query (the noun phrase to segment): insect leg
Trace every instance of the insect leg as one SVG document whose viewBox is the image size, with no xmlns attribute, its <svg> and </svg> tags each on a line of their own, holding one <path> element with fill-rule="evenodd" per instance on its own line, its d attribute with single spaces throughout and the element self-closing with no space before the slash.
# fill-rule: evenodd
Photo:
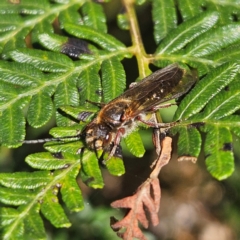
<svg viewBox="0 0 240 240">
<path fill-rule="evenodd" d="M 139 121 L 140 121 L 145 124 L 151 127 L 158 128 L 164 128 L 171 127 L 176 125 L 176 122 L 166 123 L 161 123 L 150 121 L 145 121 L 140 115 L 135 118 Z"/>
<path fill-rule="evenodd" d="M 167 103 L 165 104 L 161 104 L 163 105 L 156 106 L 151 109 L 151 111 L 155 111 L 163 108 L 167 108 L 178 104 L 174 103 Z"/>
<path fill-rule="evenodd" d="M 152 139 L 154 146 L 155 146 L 157 155 L 159 155 L 161 151 L 161 147 L 160 140 L 161 136 L 160 129 L 158 128 L 154 128 L 153 131 Z"/>
<path fill-rule="evenodd" d="M 162 148 L 161 145 L 163 139 L 165 138 L 166 134 L 165 129 L 161 128 L 155 128 L 153 129 L 152 140 L 156 150 L 157 155 L 160 156 Z M 153 114 L 153 122 L 158 123 L 158 119 L 156 114 Z M 158 157 L 151 165 L 150 167 L 152 168 L 156 165 Z"/>
<path fill-rule="evenodd" d="M 153 143 L 156 149 L 156 152 L 158 156 L 160 155 L 161 151 L 161 133 L 159 128 L 154 128 L 152 138 Z M 151 168 L 153 168 L 155 165 L 157 161 L 158 160 L 154 160 L 150 167 Z"/>
<path fill-rule="evenodd" d="M 103 161 L 105 162 L 107 161 L 115 155 L 116 152 L 117 154 L 116 153 L 117 157 L 119 154 L 119 150 L 121 150 L 121 148 L 119 148 L 120 143 L 122 136 L 125 132 L 126 131 L 122 128 L 120 128 L 116 133 L 116 135 L 113 142 L 113 146 L 111 150 L 109 155 L 108 156 L 106 160 Z"/>
</svg>

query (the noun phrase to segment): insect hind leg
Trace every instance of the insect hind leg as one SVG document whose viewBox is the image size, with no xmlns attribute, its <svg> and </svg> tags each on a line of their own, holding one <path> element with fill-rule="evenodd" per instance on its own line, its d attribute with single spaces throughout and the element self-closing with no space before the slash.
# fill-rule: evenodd
<svg viewBox="0 0 240 240">
<path fill-rule="evenodd" d="M 166 104 L 162 104 L 154 107 L 150 110 L 154 112 L 160 109 L 167 108 L 168 108 L 172 106 L 176 106 L 178 104 L 176 103 L 164 103 Z"/>
<path fill-rule="evenodd" d="M 141 116 L 137 116 L 137 118 L 136 119 L 141 122 L 145 124 L 150 127 L 157 128 L 168 128 L 176 125 L 178 123 L 176 122 L 164 123 L 160 123 L 152 121 L 148 121 L 144 120 Z"/>
</svg>

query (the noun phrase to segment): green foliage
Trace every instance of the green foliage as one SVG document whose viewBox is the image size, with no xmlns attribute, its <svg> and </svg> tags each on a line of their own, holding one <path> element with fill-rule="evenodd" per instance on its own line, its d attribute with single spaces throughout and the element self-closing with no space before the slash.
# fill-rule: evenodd
<svg viewBox="0 0 240 240">
<path fill-rule="evenodd" d="M 216 179 L 223 179 L 231 175 L 234 169 L 233 142 L 233 134 L 240 136 L 240 118 L 239 114 L 240 86 L 239 82 L 240 38 L 238 15 L 240 1 L 211 2 L 201 1 L 167 0 L 135 1 L 139 8 L 152 4 L 152 19 L 154 26 L 153 38 L 156 44 L 154 54 L 147 54 L 143 45 L 135 12 L 135 5 L 126 0 L 122 1 L 127 12 L 118 16 L 118 24 L 121 29 L 129 30 L 132 44 L 125 45 L 121 40 L 109 33 L 106 16 L 104 12 L 103 4 L 85 0 L 59 0 L 53 1 L 21 0 L 18 4 L 13 1 L 1 1 L 0 6 L 0 48 L 2 59 L 0 63 L 0 139 L 3 146 L 19 147 L 26 136 L 26 123 L 35 128 L 43 126 L 55 116 L 57 127 L 49 131 L 54 137 L 75 136 L 79 134 L 86 124 L 78 121 L 79 112 L 86 111 L 92 113 L 84 120 L 89 121 L 98 109 L 85 101 L 100 102 L 108 102 L 123 92 L 126 87 L 126 75 L 123 63 L 126 58 L 136 57 L 140 79 L 150 74 L 149 65 L 163 67 L 171 63 L 177 62 L 197 69 L 200 80 L 191 91 L 182 101 L 175 114 L 174 119 L 178 123 L 171 130 L 172 134 L 178 134 L 178 155 L 198 157 L 202 149 L 205 156 L 207 169 Z M 0 173 L 0 201 L 9 206 L 0 208 L 1 239 L 34 239 L 46 239 L 43 223 L 40 212 L 56 227 L 69 227 L 70 223 L 64 208 L 76 212 L 83 209 L 83 198 L 76 180 L 78 175 L 92 188 L 102 188 L 104 184 L 98 159 L 102 152 L 95 153 L 87 149 L 80 153 L 79 149 L 85 146 L 83 139 L 74 138 L 62 141 L 46 143 L 45 148 L 48 152 L 31 154 L 25 160 L 35 171 L 31 172 Z M 143 156 L 145 150 L 138 132 L 136 131 L 127 136 L 124 140 L 131 153 L 138 157 Z M 122 175 L 125 171 L 122 159 L 112 158 L 107 160 L 106 167 L 112 175 Z M 73 44 L 74 38 L 81 38 L 77 44 Z M 178 11 L 183 21 L 179 23 Z M 114 0 L 109 4 L 114 7 Z M 105 161 L 109 157 L 104 155 Z M 58 200 L 62 198 L 63 204 Z"/>
<path fill-rule="evenodd" d="M 181 155 L 193 156 L 198 157 L 201 145 L 201 139 L 197 129 L 188 128 L 187 126 L 192 123 L 201 125 L 200 130 L 206 133 L 206 138 L 204 144 L 204 150 L 206 158 L 206 164 L 209 171 L 213 176 L 219 179 L 224 179 L 231 175 L 234 170 L 234 159 L 232 150 L 232 137 L 230 131 L 234 132 L 238 126 L 232 125 L 227 126 L 220 120 L 225 119 L 240 108 L 239 104 L 239 84 L 237 79 L 239 68 L 239 64 L 228 62 L 213 70 L 197 84 L 195 88 L 189 93 L 181 103 L 175 114 L 175 120 L 181 120 L 188 125 L 183 128 L 180 123 L 180 128 L 173 129 L 174 133 L 179 132 L 181 141 L 178 142 L 180 154 Z M 181 136 L 183 131 L 185 135 Z"/>
</svg>

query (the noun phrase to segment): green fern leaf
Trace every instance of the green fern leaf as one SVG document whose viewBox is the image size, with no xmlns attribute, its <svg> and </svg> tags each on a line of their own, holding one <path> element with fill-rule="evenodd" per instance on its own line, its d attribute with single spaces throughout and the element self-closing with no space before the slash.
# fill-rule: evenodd
<svg viewBox="0 0 240 240">
<path fill-rule="evenodd" d="M 127 18 L 126 14 L 122 13 L 124 14 L 118 14 L 117 19 L 118 27 L 123 30 L 129 30 L 129 25 L 128 16 Z"/>
<path fill-rule="evenodd" d="M 240 137 L 240 116 L 238 115 L 234 115 L 230 116 L 220 119 L 220 121 L 219 121 L 221 125 L 221 126 L 226 127 L 227 127 L 235 134 L 239 137 Z"/>
<path fill-rule="evenodd" d="M 39 214 L 40 208 L 40 204 L 36 204 L 28 213 L 27 216 L 24 221 L 24 227 L 25 233 L 24 235 L 25 239 L 33 239 L 46 240 L 46 236 L 44 227 L 43 222 Z"/>
<path fill-rule="evenodd" d="M 52 92 L 49 93 L 44 93 L 40 92 L 33 96 L 30 102 L 29 109 L 28 107 L 27 119 L 29 124 L 34 127 L 38 127 L 42 126 L 48 122 L 52 116 L 54 108 L 51 98 L 52 93 L 55 90 L 52 88 Z M 51 88 L 49 88 L 48 91 L 51 90 Z M 44 109 L 45 109 L 45 111 L 41 111 Z"/>
<path fill-rule="evenodd" d="M 72 107 L 74 106 L 62 106 L 61 109 L 63 112 L 67 113 L 67 114 L 75 119 L 79 119 L 82 113 L 87 112 L 87 114 L 88 115 L 84 116 L 84 122 L 88 122 L 93 119 L 94 116 L 99 109 L 100 108 L 96 107 L 93 105 L 87 107 L 83 106 L 79 105 L 81 106 Z M 80 128 L 82 127 L 78 127 L 78 130 L 82 129 Z M 62 130 L 64 131 L 64 127 Z M 76 132 L 75 135 L 77 134 Z M 98 91 L 97 93 L 99 93 Z M 70 135 L 72 135 L 71 133 Z M 76 126 L 77 128 L 77 125 Z"/>
<path fill-rule="evenodd" d="M 117 59 L 113 58 L 112 59 L 103 61 L 101 68 L 102 72 L 102 85 L 104 93 L 104 102 L 108 102 L 121 94 L 124 90 L 126 86 L 126 78 L 124 70 L 122 65 Z"/>
<path fill-rule="evenodd" d="M 202 1 L 190 1 L 186 2 L 185 0 L 178 0 L 178 6 L 181 13 L 182 18 L 183 16 L 184 21 L 189 19 L 199 14 L 203 11 L 201 8 Z"/>
<path fill-rule="evenodd" d="M 69 142 L 65 141 L 59 142 L 56 141 L 52 141 L 48 143 L 44 144 L 44 148 L 50 152 L 52 153 L 56 153 L 56 154 L 61 152 L 66 153 L 77 153 L 79 150 L 80 149 L 84 147 L 84 146 L 83 142 L 77 141 L 73 138 L 72 137 L 72 141 L 70 137 L 70 139 Z"/>
<path fill-rule="evenodd" d="M 80 190 L 75 178 L 70 176 L 67 176 L 62 183 L 61 189 L 60 189 L 62 196 L 62 198 L 68 209 L 71 211 L 77 212 L 82 210 L 84 208 L 84 204 L 83 197 Z"/>
<path fill-rule="evenodd" d="M 202 14 L 181 24 L 178 28 L 174 30 L 167 36 L 164 39 L 159 46 L 156 51 L 156 55 L 157 54 L 173 53 L 181 49 L 188 43 L 203 33 L 207 31 L 213 27 L 216 23 L 218 19 L 218 13 L 216 12 L 211 13 L 207 12 L 207 13 Z"/>
<path fill-rule="evenodd" d="M 124 137 L 124 141 L 129 150 L 134 156 L 138 157 L 142 157 L 144 155 L 145 151 L 145 149 L 142 142 L 140 134 L 136 131 L 135 131 L 131 133 L 125 138 Z"/>
<path fill-rule="evenodd" d="M 74 124 L 74 125 L 62 127 L 57 127 L 53 128 L 50 130 L 50 134 L 54 136 L 55 138 L 69 136 L 75 136 L 80 133 L 83 128 L 84 128 L 85 124 Z"/>
<path fill-rule="evenodd" d="M 63 82 L 58 85 L 54 96 L 54 101 L 56 105 L 56 108 L 67 105 L 78 106 L 80 102 L 79 97 L 78 90 L 76 86 L 76 77 L 75 75 L 71 75 Z M 67 118 L 63 116 L 58 112 L 57 111 L 56 118 L 57 124 L 60 126 L 67 126 L 72 124 L 72 122 Z"/>
<path fill-rule="evenodd" d="M 33 172 L 30 174 L 27 172 L 7 173 L 1 173 L 0 176 L 0 182 L 3 186 L 15 189 L 33 189 L 45 185 L 52 180 L 52 177 L 50 172 L 48 171 L 35 171 L 37 172 Z"/>
<path fill-rule="evenodd" d="M 25 160 L 31 167 L 40 169 L 47 170 L 61 169 L 66 167 L 67 166 L 72 164 L 78 160 L 78 158 L 73 154 L 66 153 L 61 156 L 61 160 L 54 157 L 51 153 L 44 152 L 42 153 L 38 153 L 29 155 Z"/>
<path fill-rule="evenodd" d="M 18 27 L 22 22 L 21 23 L 21 18 L 19 16 L 15 16 L 13 19 L 11 15 L 0 15 L 0 29 L 2 34 L 3 32 L 4 36 L 7 32 L 12 31 L 18 28 Z"/>
<path fill-rule="evenodd" d="M 1 207 L 0 209 L 0 213 L 1 221 L 0 223 L 1 227 L 5 226 L 11 223 L 18 215 L 18 211 L 16 209 L 12 208 Z"/>
<path fill-rule="evenodd" d="M 11 51 L 9 54 L 13 60 L 23 63 L 27 63 L 45 72 L 66 72 L 70 69 L 68 68 L 73 68 L 74 66 L 73 62 L 66 56 L 63 55 L 59 53 L 53 53 L 45 51 L 38 50 L 24 49 L 17 49 L 19 50 Z"/>
<path fill-rule="evenodd" d="M 235 77 L 238 72 L 239 66 L 235 63 L 227 63 L 217 68 L 209 74 L 197 84 L 195 88 L 189 93 L 181 103 L 175 114 L 174 119 L 175 120 L 188 118 L 193 115 L 199 112 L 208 102 L 212 98 L 222 89 L 230 83 Z"/>
<path fill-rule="evenodd" d="M 5 204 L 10 205 L 17 206 L 22 205 L 27 203 L 35 196 L 35 192 L 31 192 L 27 190 L 19 189 L 13 189 L 0 187 L 1 198 L 0 201 Z"/>
<path fill-rule="evenodd" d="M 101 88 L 100 78 L 98 74 L 99 69 L 100 71 L 100 66 L 99 64 L 95 64 L 85 70 L 82 71 L 78 78 L 78 82 L 77 85 L 80 91 L 81 105 L 84 105 L 86 100 L 90 100 L 94 102 L 98 102 L 101 101 L 101 96 L 98 95 L 100 94 L 97 94 Z"/>
<path fill-rule="evenodd" d="M 17 13 L 23 13 L 31 15 L 39 14 L 43 12 L 44 12 L 44 10 L 48 1 L 45 0 L 41 1 L 42 2 L 38 4 L 38 1 L 34 0 L 33 1 L 27 0 L 26 0 L 20 4 L 10 4 L 6 2 L 5 3 L 1 3 L 1 9 L 4 10 L 5 13 L 12 13 L 10 14 Z"/>
<path fill-rule="evenodd" d="M 209 125 L 205 125 L 202 131 L 206 132 L 206 138 L 204 146 L 204 150 L 206 157 L 206 163 L 208 171 L 215 177 L 220 180 L 224 179 L 228 177 L 233 173 L 234 169 L 234 159 L 232 149 L 232 137 L 230 131 L 226 128 L 216 126 L 218 125 L 213 126 Z"/>
<path fill-rule="evenodd" d="M 204 11 L 218 11 L 220 16 L 219 18 L 220 22 L 220 24 L 227 24 L 233 21 L 234 19 L 233 14 L 239 6 L 237 1 L 233 2 L 234 1 L 225 1 L 224 4 L 220 1 L 206 1 L 202 0 L 187 2 L 183 0 L 178 0 L 178 6 L 182 16 L 184 20 L 192 17 Z"/>
<path fill-rule="evenodd" d="M 54 194 L 51 189 L 45 196 L 42 201 L 43 201 L 41 204 L 41 211 L 44 216 L 56 227 L 70 227 L 71 225 L 61 205 L 59 204 L 58 199 L 56 195 L 56 191 Z"/>
<path fill-rule="evenodd" d="M 210 100 L 203 112 L 201 116 L 204 119 L 220 119 L 222 118 L 230 115 L 237 111 L 240 107 L 239 103 L 240 101 L 240 92 L 238 78 L 237 81 L 233 81 L 227 88 L 222 90 L 216 97 Z"/>
<path fill-rule="evenodd" d="M 178 144 L 177 153 L 178 151 L 178 157 L 196 157 L 196 159 L 199 155 L 201 150 L 202 139 L 201 141 L 201 136 L 198 130 L 194 127 L 189 127 L 181 126 L 179 127 L 174 128 L 170 131 L 174 134 L 179 133 Z"/>
<path fill-rule="evenodd" d="M 88 40 L 93 42 L 99 45 L 100 46 L 104 49 L 111 51 L 120 50 L 124 48 L 125 46 L 120 42 L 112 36 L 104 33 L 99 32 L 92 28 L 87 26 L 65 23 L 64 25 L 64 29 L 70 34 L 76 37 Z"/>
<path fill-rule="evenodd" d="M 170 30 L 176 27 L 177 21 L 177 17 L 174 5 L 175 4 L 173 0 L 168 0 L 170 1 L 152 1 L 152 12 L 154 24 L 154 34 L 155 42 L 158 43 L 163 39 L 164 39 Z"/>
<path fill-rule="evenodd" d="M 203 5 L 201 6 L 207 9 L 214 10 L 214 11 L 217 10 L 220 14 L 220 24 L 226 24 L 230 22 L 234 21 L 234 17 L 233 14 L 235 11 L 239 6 L 237 1 L 226 1 L 226 3 L 224 4 L 220 4 L 222 3 L 217 1 L 215 2 L 206 2 L 202 1 L 199 3 Z"/>
<path fill-rule="evenodd" d="M 109 159 L 108 158 L 109 155 L 107 153 L 105 157 L 104 155 L 104 159 L 106 159 L 106 166 L 110 174 L 114 175 L 115 176 L 120 176 L 124 174 L 125 173 L 125 169 L 124 164 L 122 159 L 117 157 L 113 157 Z"/>
<path fill-rule="evenodd" d="M 6 21 L 6 23 L 16 22 L 15 23 L 18 27 L 14 29 L 9 29 L 5 32 L 5 36 L 0 42 L 1 46 L 1 50 L 6 53 L 10 50 L 16 49 L 18 47 L 26 47 L 26 44 L 24 40 L 27 34 L 32 30 L 32 26 L 38 22 L 38 16 L 44 14 L 44 12 L 48 10 L 50 6 L 49 1 L 43 1 L 39 3 L 35 0 L 31 1 L 27 0 L 18 4 L 12 4 L 8 2 L 1 3 L 2 17 L 9 20 Z M 24 14 L 29 17 L 23 17 Z"/>
<path fill-rule="evenodd" d="M 105 33 L 107 32 L 106 19 L 104 12 L 103 14 L 103 9 L 101 5 L 93 2 L 88 2 L 84 3 L 81 9 L 83 18 L 84 25 L 88 26 L 92 28 L 100 31 Z"/>
<path fill-rule="evenodd" d="M 223 64 L 224 62 L 231 61 L 239 61 L 240 57 L 240 48 L 239 44 L 235 44 L 223 49 L 222 51 L 218 51 L 208 56 L 208 58 L 218 64 Z"/>
<path fill-rule="evenodd" d="M 22 205 L 18 208 L 19 212 L 19 215 L 13 219 L 6 222 L 5 235 L 9 235 L 10 228 L 12 232 L 11 237 L 15 231 L 20 234 L 17 230 L 23 222 L 28 225 L 25 229 L 28 229 L 31 225 L 33 228 L 31 232 L 21 232 L 21 236 L 25 237 L 35 233 L 39 236 L 43 236 L 43 226 L 42 221 L 38 214 L 40 207 L 42 212 L 55 226 L 62 227 L 69 227 L 70 225 L 62 208 L 58 201 L 57 195 L 59 186 L 63 187 L 61 191 L 65 203 L 73 210 L 82 209 L 83 205 L 81 199 L 80 191 L 75 179 L 79 171 L 79 161 L 74 161 L 72 165 L 68 164 L 68 168 L 65 165 L 64 169 L 55 171 L 54 173 L 46 172 L 45 176 L 43 175 L 44 171 L 27 174 L 31 176 L 28 183 L 26 181 L 26 173 L 6 174 L 1 175 L 1 184 L 14 189 L 7 189 L 7 191 L 13 190 L 12 191 L 11 195 L 8 195 L 4 188 L 1 188 L 3 195 L 7 196 L 2 199 L 3 202 L 7 201 L 10 202 L 12 201 L 12 205 Z M 74 179 L 75 183 L 74 185 L 71 181 L 71 190 L 67 187 L 69 183 L 70 178 Z M 72 157 L 67 154 L 63 156 L 70 159 Z M 43 179 L 48 180 L 43 184 L 40 183 Z M 39 230 L 35 229 L 39 223 Z M 27 189 L 36 189 L 30 192 Z M 8 179 L 8 183 L 4 181 Z M 42 189 L 41 186 L 45 186 Z"/>
<path fill-rule="evenodd" d="M 25 120 L 23 114 L 22 109 L 25 105 L 28 99 L 29 98 L 22 98 L 15 104 L 10 107 L 6 108 L 2 113 L 2 114 L 0 122 L 0 128 L 1 140 L 3 141 L 3 145 L 14 147 L 18 146 L 20 145 L 22 140 L 24 140 L 25 134 Z"/>
<path fill-rule="evenodd" d="M 1 81 L 17 85 L 24 87 L 32 86 L 32 87 L 36 86 L 40 84 L 40 80 L 45 79 L 45 77 L 41 72 L 37 70 L 33 67 L 27 64 L 11 63 L 2 61 L 0 62 L 1 74 L 1 78 L 0 76 Z"/>
<path fill-rule="evenodd" d="M 23 211 L 23 207 L 17 209 L 7 208 L 0 208 L 1 225 L 5 227 L 1 233 L 1 239 L 46 239 L 46 237 L 42 220 L 39 215 L 39 209 L 40 207 L 38 203 L 37 205 L 30 210 L 29 213 L 22 223 L 22 219 L 21 221 L 17 223 L 17 228 L 15 220 L 19 217 L 19 213 Z"/>
<path fill-rule="evenodd" d="M 2 230 L 0 237 L 1 235 L 1 239 L 5 240 L 10 239 L 15 239 L 24 240 L 24 225 L 22 222 L 18 225 L 17 229 L 14 225 L 14 223 L 12 223 L 4 227 L 3 232 Z"/>
<path fill-rule="evenodd" d="M 81 160 L 82 165 L 81 172 L 81 176 L 84 182 L 89 186 L 95 188 L 103 188 L 103 184 L 104 185 L 102 177 L 101 172 L 98 165 L 98 160 L 95 153 L 86 150 L 85 149 L 84 154 Z"/>
<path fill-rule="evenodd" d="M 67 7 L 69 8 L 62 9 L 64 10 L 60 12 L 59 17 L 59 23 L 61 28 L 63 28 L 65 22 L 66 23 L 82 23 L 83 21 L 82 17 L 79 13 L 79 4 L 75 4 L 72 6 Z M 83 4 L 81 3 L 80 3 L 81 5 Z"/>
<path fill-rule="evenodd" d="M 239 65 L 235 63 L 228 63 L 218 67 L 201 80 L 185 99 L 181 103 L 175 114 L 176 119 L 182 119 L 184 124 L 190 121 L 184 119 L 189 118 L 191 123 L 195 123 L 194 127 L 200 127 L 200 130 L 206 133 L 206 140 L 204 144 L 204 150 L 206 157 L 206 162 L 207 168 L 212 175 L 219 180 L 224 179 L 232 174 L 234 168 L 234 164 L 232 142 L 232 136 L 230 131 L 238 133 L 239 124 L 235 121 L 240 120 L 235 116 L 228 116 L 239 109 L 239 98 L 238 79 L 234 80 L 238 73 Z M 200 152 L 201 140 L 198 131 L 194 128 L 189 129 L 185 127 L 184 133 L 181 126 L 173 129 L 173 133 L 177 132 L 180 134 L 178 144 L 178 151 L 180 154 L 189 155 L 197 157 Z M 198 89 L 198 96 L 196 96 L 196 89 Z M 190 132 L 194 130 L 195 136 Z M 191 112 L 193 108 L 197 112 Z"/>
<path fill-rule="evenodd" d="M 220 50 L 221 49 L 239 41 L 240 39 L 239 24 L 230 24 L 228 25 L 219 27 L 213 30 L 212 29 L 211 35 L 210 37 L 209 33 L 202 34 L 201 37 L 196 39 L 190 43 L 188 45 L 184 51 L 186 55 L 194 56 L 197 57 L 201 57 L 207 55 L 209 55 Z M 230 34 L 231 38 L 228 37 Z"/>
<path fill-rule="evenodd" d="M 52 141 L 48 143 L 45 144 L 44 147 L 47 150 L 53 153 L 59 153 L 63 152 L 64 153 L 77 154 L 79 150 L 80 149 L 84 147 L 84 145 L 82 141 L 78 141 L 77 142 L 78 138 L 74 137 L 64 140 L 63 140 L 60 142 Z M 60 127 L 52 128 L 50 132 L 55 138 L 70 136 L 75 136 L 79 134 L 84 126 L 85 125 L 80 124 L 76 124 L 71 126 L 65 127 Z M 63 157 L 62 155 L 61 158 Z"/>
<path fill-rule="evenodd" d="M 63 36 L 60 36 L 56 34 L 48 33 L 41 33 L 37 35 L 37 42 L 43 46 L 45 48 L 49 50 L 51 50 L 55 52 L 61 52 L 62 50 L 63 45 L 68 41 L 68 38 Z"/>
</svg>

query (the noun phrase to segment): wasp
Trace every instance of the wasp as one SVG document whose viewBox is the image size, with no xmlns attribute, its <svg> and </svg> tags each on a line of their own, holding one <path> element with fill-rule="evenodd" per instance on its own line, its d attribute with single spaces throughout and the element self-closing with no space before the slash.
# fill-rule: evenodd
<svg viewBox="0 0 240 240">
<path fill-rule="evenodd" d="M 181 68 L 180 68 L 178 64 L 173 64 L 156 71 L 139 82 L 134 84 L 122 94 L 106 104 L 99 104 L 88 101 L 88 102 L 102 106 L 100 110 L 92 121 L 88 123 L 81 133 L 75 136 L 37 140 L 25 140 L 24 143 L 41 143 L 55 140 L 60 141 L 66 138 L 73 138 L 77 137 L 81 139 L 84 138 L 86 147 L 96 152 L 100 150 L 108 154 L 108 160 L 113 156 L 122 158 L 122 153 L 120 144 L 121 140 L 136 129 L 141 122 L 152 128 L 167 128 L 174 125 L 176 123 L 159 123 L 151 118 L 158 109 L 171 105 L 172 104 L 166 104 L 167 101 L 178 98 L 185 94 L 193 85 L 196 81 L 196 75 L 193 71 Z M 84 120 L 88 113 L 84 112 L 80 115 L 79 120 Z"/>
<path fill-rule="evenodd" d="M 120 145 L 121 139 L 125 137 L 136 129 L 140 122 L 154 128 L 168 127 L 174 124 L 169 123 L 158 123 L 151 120 L 151 116 L 159 109 L 167 106 L 163 104 L 172 99 L 178 98 L 188 91 L 197 80 L 192 71 L 180 68 L 178 64 L 172 64 L 165 68 L 156 71 L 131 87 L 122 94 L 108 103 L 102 106 L 96 117 L 86 126 L 82 133 L 85 139 L 86 146 L 90 149 L 95 151 L 102 150 L 109 153 L 108 159 L 114 156 L 122 157 L 121 149 Z"/>
</svg>

